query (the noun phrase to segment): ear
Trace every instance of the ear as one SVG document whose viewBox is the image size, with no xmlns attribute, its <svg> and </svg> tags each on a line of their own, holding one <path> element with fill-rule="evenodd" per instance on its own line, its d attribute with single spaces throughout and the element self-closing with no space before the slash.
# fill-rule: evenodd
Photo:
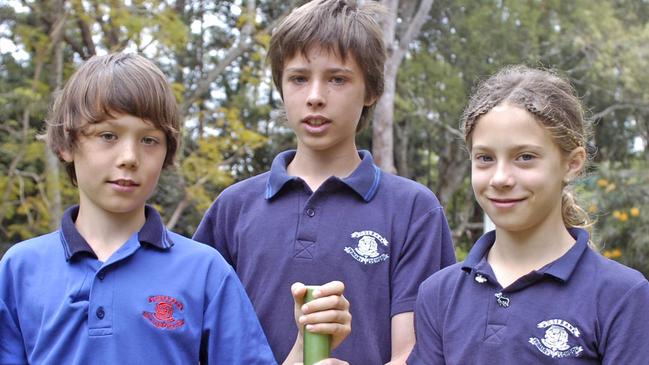
<svg viewBox="0 0 649 365">
<path fill-rule="evenodd" d="M 577 147 L 570 152 L 566 161 L 566 172 L 564 176 L 564 180 L 571 180 L 578 176 L 584 167 L 586 162 L 587 156 L 586 151 L 584 147 Z"/>
<path fill-rule="evenodd" d="M 72 163 L 74 161 L 74 157 L 73 153 L 66 149 L 60 149 L 58 154 L 62 160 L 68 163 Z"/>
<path fill-rule="evenodd" d="M 378 100 L 379 99 L 375 96 L 370 96 L 366 94 L 364 105 L 366 107 L 368 107 L 375 104 Z"/>
</svg>

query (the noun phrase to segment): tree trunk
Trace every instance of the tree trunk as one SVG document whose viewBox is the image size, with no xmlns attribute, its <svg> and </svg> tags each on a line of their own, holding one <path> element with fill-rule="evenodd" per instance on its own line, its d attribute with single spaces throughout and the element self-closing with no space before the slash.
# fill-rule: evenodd
<svg viewBox="0 0 649 365">
<path fill-rule="evenodd" d="M 399 8 L 414 8 L 411 0 L 404 1 L 403 6 L 399 7 L 399 0 L 383 0 L 382 4 L 387 7 L 388 12 L 382 22 L 382 26 L 384 30 L 384 40 L 388 55 L 385 66 L 385 88 L 384 93 L 377 103 L 374 116 L 373 126 L 372 147 L 374 159 L 379 167 L 384 170 L 392 173 L 396 172 L 394 161 L 394 134 L 393 130 L 394 104 L 398 69 L 409 46 L 419 33 L 433 4 L 433 0 L 422 0 L 416 11 L 401 19 L 403 24 L 409 24 L 403 33 L 397 40 L 396 33 L 397 15 Z"/>
<path fill-rule="evenodd" d="M 396 136 L 395 143 L 396 150 L 395 157 L 396 167 L 398 175 L 406 177 L 411 177 L 408 159 L 409 136 L 410 130 L 410 124 L 406 119 L 397 123 L 394 129 L 395 135 Z"/>
<path fill-rule="evenodd" d="M 451 200 L 456 191 L 462 186 L 462 182 L 469 166 L 469 160 L 459 144 L 454 138 L 446 133 L 448 142 L 443 148 L 439 157 L 439 161 L 437 165 L 439 178 L 438 183 L 437 195 L 442 206 L 446 206 Z"/>
<path fill-rule="evenodd" d="M 50 229 L 55 230 L 60 223 L 63 211 L 61 193 L 60 174 L 60 170 L 58 158 L 49 148 L 45 148 L 46 174 L 46 188 L 50 211 Z M 57 18 L 54 23 L 55 25 L 52 35 L 53 58 L 52 88 L 55 92 L 62 88 L 63 80 L 63 47 L 62 36 L 64 32 L 65 24 L 65 16 L 63 12 L 63 0 L 57 0 L 55 4 L 54 8 L 57 13 Z"/>
</svg>

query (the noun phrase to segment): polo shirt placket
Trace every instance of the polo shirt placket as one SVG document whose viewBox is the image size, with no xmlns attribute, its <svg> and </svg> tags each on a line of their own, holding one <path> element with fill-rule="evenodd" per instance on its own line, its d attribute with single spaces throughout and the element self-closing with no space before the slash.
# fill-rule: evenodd
<svg viewBox="0 0 649 365">
<path fill-rule="evenodd" d="M 297 216 L 299 216 L 298 221 L 295 246 L 295 258 L 302 259 L 313 260 L 318 248 L 318 238 L 319 224 L 324 213 L 326 198 L 319 194 L 302 193 L 297 191 L 298 209 Z M 301 180 L 295 183 L 303 183 Z"/>
<path fill-rule="evenodd" d="M 233 270 L 214 249 L 166 230 L 158 213 L 151 207 L 145 207 L 146 220 L 140 231 L 135 233 L 104 263 L 100 262 L 74 225 L 79 206 L 66 210 L 60 230 L 13 245 L 0 262 L 0 363 L 67 364 L 137 364 L 152 363 L 175 364 L 205 363 L 224 364 L 275 364 L 273 356 L 251 304 Z"/>
<path fill-rule="evenodd" d="M 345 296 L 353 303 L 351 310 L 355 325 L 352 334 L 333 352 L 334 356 L 356 364 L 375 364 L 389 362 L 391 349 L 391 316 L 413 310 L 418 284 L 435 271 L 454 262 L 450 231 L 438 200 L 428 188 L 405 178 L 384 173 L 375 165 L 368 151 L 358 151 L 361 162 L 349 176 L 342 178 L 330 176 L 313 192 L 301 178 L 287 174 L 287 168 L 297 151 L 287 151 L 275 156 L 270 171 L 235 184 L 225 189 L 205 214 L 193 238 L 216 247 L 235 269 L 254 305 L 277 360 L 281 361 L 291 349 L 297 330 L 293 320 L 293 301 L 289 294 L 291 283 L 298 282 L 318 286 L 335 279 L 345 283 Z"/>
<path fill-rule="evenodd" d="M 474 244 L 465 261 L 441 270 L 425 281 L 420 288 L 415 315 L 417 334 L 417 343 L 407 362 L 414 365 L 437 363 L 456 364 L 497 364 L 510 365 L 543 363 L 580 364 L 644 364 L 649 356 L 649 341 L 645 335 L 649 330 L 649 322 L 636 320 L 649 303 L 649 283 L 640 273 L 603 257 L 588 247 L 589 235 L 585 230 L 573 228 L 568 230 L 577 242 L 560 258 L 520 278 L 506 288 L 500 287 L 487 260 L 487 255 L 495 240 L 495 232 L 486 233 Z"/>
</svg>

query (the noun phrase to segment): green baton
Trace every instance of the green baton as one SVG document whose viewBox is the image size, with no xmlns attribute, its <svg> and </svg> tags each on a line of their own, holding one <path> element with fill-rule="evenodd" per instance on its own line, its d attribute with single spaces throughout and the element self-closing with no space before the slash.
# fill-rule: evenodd
<svg viewBox="0 0 649 365">
<path fill-rule="evenodd" d="M 303 332 L 304 334 L 303 345 L 304 365 L 312 365 L 319 361 L 330 357 L 331 343 L 331 335 L 312 333 L 306 330 L 306 327 Z M 307 289 L 304 302 L 307 303 L 313 299 L 313 291 L 319 286 L 307 286 Z"/>
</svg>

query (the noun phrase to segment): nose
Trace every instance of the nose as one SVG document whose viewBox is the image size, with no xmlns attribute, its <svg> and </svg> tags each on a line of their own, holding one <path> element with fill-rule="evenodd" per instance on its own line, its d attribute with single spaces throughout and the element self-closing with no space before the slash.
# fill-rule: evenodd
<svg viewBox="0 0 649 365">
<path fill-rule="evenodd" d="M 514 184 L 514 180 L 513 175 L 511 170 L 511 166 L 505 163 L 498 163 L 490 181 L 490 185 L 496 188 L 502 189 L 505 188 L 511 188 Z"/>
<path fill-rule="evenodd" d="M 317 81 L 313 81 L 309 86 L 307 98 L 307 105 L 312 108 L 320 108 L 324 107 L 326 103 L 325 92 L 325 86 L 323 82 Z"/>
<path fill-rule="evenodd" d="M 137 146 L 137 142 L 133 141 L 129 141 L 123 144 L 119 154 L 119 158 L 118 163 L 119 166 L 131 169 L 136 168 L 139 164 L 139 152 Z"/>
</svg>

